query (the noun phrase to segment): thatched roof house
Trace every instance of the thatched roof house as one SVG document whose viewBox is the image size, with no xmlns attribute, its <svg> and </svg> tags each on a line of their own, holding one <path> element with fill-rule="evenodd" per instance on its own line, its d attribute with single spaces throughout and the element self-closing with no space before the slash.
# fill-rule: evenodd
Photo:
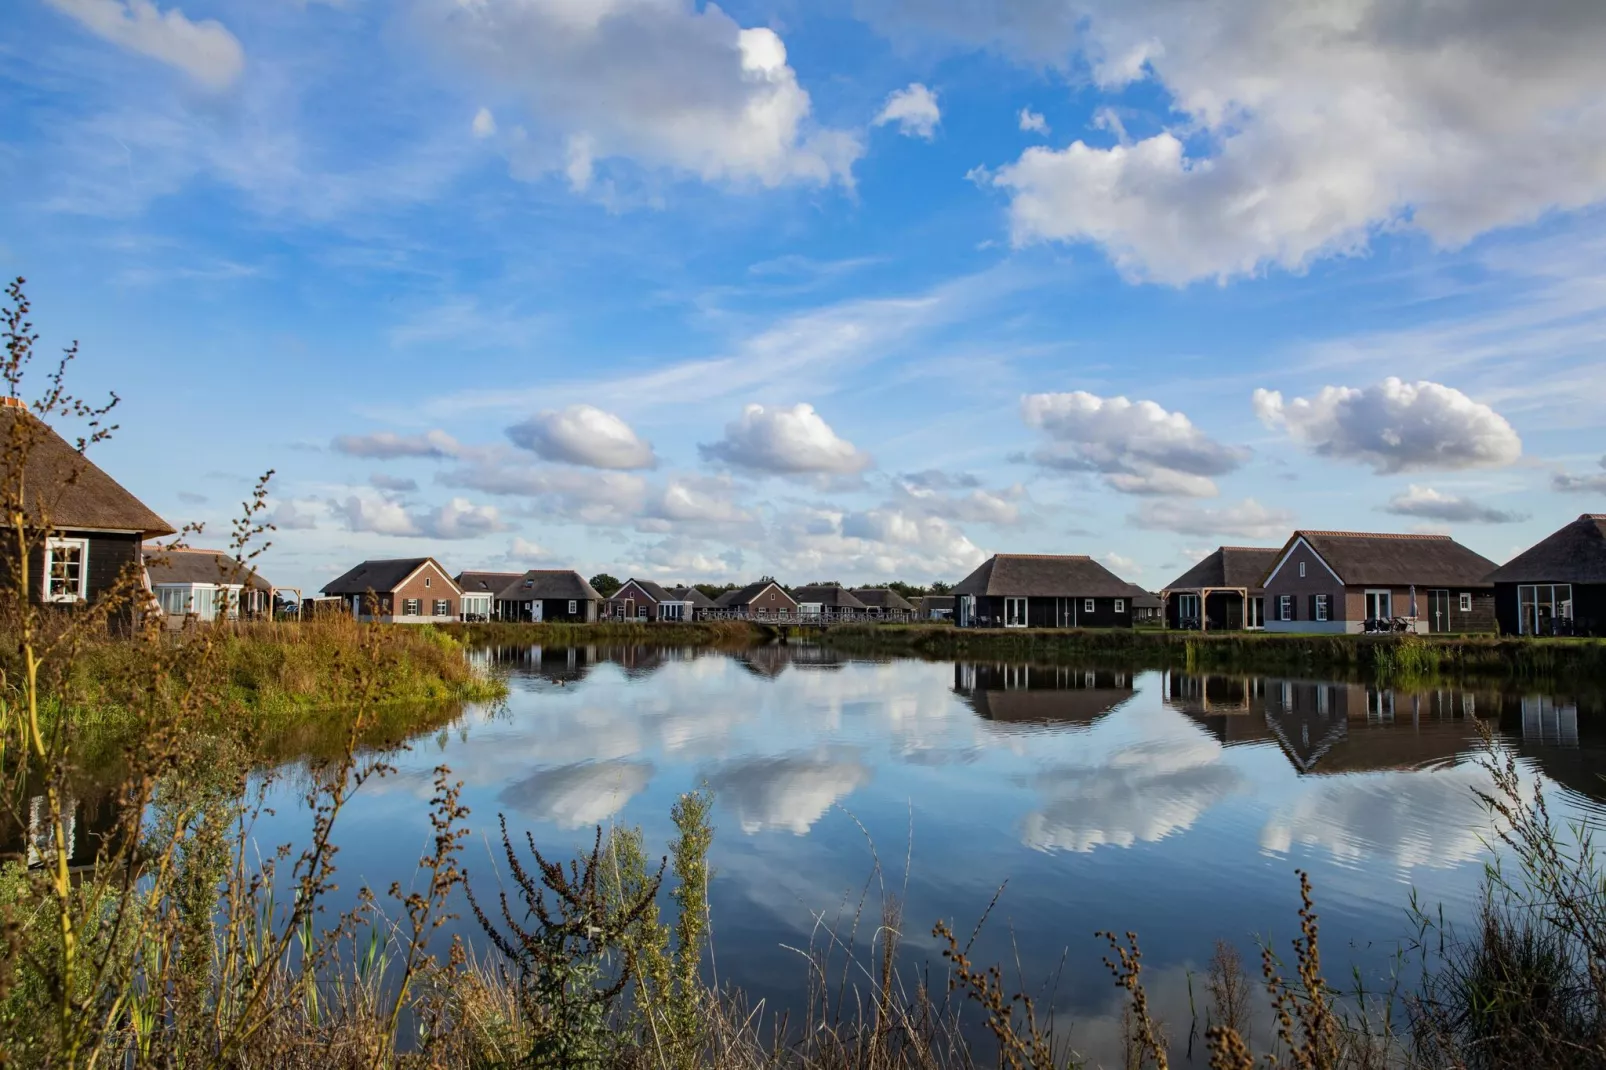
<svg viewBox="0 0 1606 1070">
<path fill-rule="evenodd" d="M 961 626 L 1022 627 L 1130 627 L 1132 622 L 1131 602 L 1136 588 L 1086 555 L 1052 555 L 998 554 L 986 561 L 952 589 L 957 598 L 955 620 Z"/>
<path fill-rule="evenodd" d="M 1489 577 L 1495 588 L 1496 610 L 1501 631 L 1508 634 L 1540 635 L 1561 633 L 1606 634 L 1606 514 L 1584 514 L 1498 568 Z"/>
</svg>

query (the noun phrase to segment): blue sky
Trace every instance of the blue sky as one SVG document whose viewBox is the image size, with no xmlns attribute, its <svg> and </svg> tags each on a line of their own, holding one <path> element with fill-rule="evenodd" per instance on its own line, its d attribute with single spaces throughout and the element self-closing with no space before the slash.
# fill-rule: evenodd
<svg viewBox="0 0 1606 1070">
<path fill-rule="evenodd" d="M 991 551 L 1086 552 L 1156 589 L 1216 544 L 1279 544 L 1293 527 L 1447 531 L 1498 561 L 1606 499 L 1602 345 L 1606 332 L 1606 8 L 1559 0 L 1514 21 L 1503 3 L 1343 0 L 1312 11 L 1264 0 L 1001 0 L 993 5 L 904 0 L 700 4 L 685 0 L 192 0 L 20 0 L 0 52 L 0 270 L 26 276 L 46 344 L 81 339 L 80 389 L 118 391 L 122 429 L 96 459 L 172 522 L 205 521 L 216 543 L 256 474 L 275 468 L 270 579 L 315 588 L 360 558 L 433 553 L 452 568 L 564 566 L 673 580 L 957 579 Z"/>
</svg>

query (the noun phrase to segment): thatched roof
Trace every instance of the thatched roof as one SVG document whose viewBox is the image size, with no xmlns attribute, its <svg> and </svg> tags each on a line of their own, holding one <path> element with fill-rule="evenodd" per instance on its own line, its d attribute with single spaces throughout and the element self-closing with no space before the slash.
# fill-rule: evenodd
<svg viewBox="0 0 1606 1070">
<path fill-rule="evenodd" d="M 625 596 L 625 588 L 633 584 L 650 599 L 656 603 L 660 603 L 672 600 L 667 590 L 654 581 L 631 578 L 626 581 L 614 595 L 609 597 L 608 601 L 622 600 Z"/>
<path fill-rule="evenodd" d="M 173 528 L 47 425 L 11 399 L 5 399 L 0 409 L 0 449 L 25 451 L 22 478 L 24 503 L 35 520 L 46 519 L 57 530 L 92 529 L 139 532 L 144 539 L 174 534 Z M 7 463 L 0 454 L 0 465 Z"/>
<path fill-rule="evenodd" d="M 243 563 L 225 551 L 202 549 L 173 549 L 152 544 L 144 549 L 144 561 L 149 581 L 152 587 L 163 584 L 201 584 L 240 585 L 271 592 L 273 586 L 249 564 Z"/>
<path fill-rule="evenodd" d="M 894 611 L 913 611 L 914 606 L 895 591 L 887 588 L 859 588 L 853 590 L 852 594 L 868 607 Z"/>
<path fill-rule="evenodd" d="M 679 586 L 668 590 L 671 600 L 690 603 L 695 609 L 706 609 L 715 607 L 717 603 L 695 587 L 687 586 Z"/>
<path fill-rule="evenodd" d="M 1297 531 L 1286 548 L 1279 552 L 1279 560 L 1297 539 L 1303 539 L 1347 585 L 1470 587 L 1490 586 L 1488 578 L 1496 564 L 1444 535 L 1394 534 L 1323 531 Z"/>
<path fill-rule="evenodd" d="M 935 610 L 944 609 L 953 610 L 957 599 L 952 595 L 925 595 L 919 601 L 921 610 L 928 613 Z"/>
<path fill-rule="evenodd" d="M 454 579 L 461 591 L 466 594 L 496 594 L 522 577 L 522 573 L 477 571 L 465 571 L 458 574 Z"/>
<path fill-rule="evenodd" d="M 1606 514 L 1584 514 L 1494 571 L 1490 578 L 1493 583 L 1556 583 L 1597 584 L 1606 583 Z"/>
<path fill-rule="evenodd" d="M 797 587 L 792 592 L 794 599 L 801 604 L 818 604 L 838 609 L 863 610 L 867 608 L 866 603 L 861 600 L 851 591 L 835 585 Z"/>
<path fill-rule="evenodd" d="M 402 558 L 365 561 L 323 587 L 321 592 L 327 595 L 362 595 L 371 591 L 377 593 L 392 592 L 417 570 L 427 563 L 434 563 L 444 577 L 446 571 L 431 557 Z"/>
<path fill-rule="evenodd" d="M 1132 597 L 1133 585 L 1121 579 L 1102 565 L 1085 555 L 1045 555 L 999 554 L 988 560 L 952 589 L 955 595 L 1022 597 Z"/>
<path fill-rule="evenodd" d="M 1279 548 L 1260 548 L 1223 546 L 1208 555 L 1165 587 L 1165 591 L 1184 591 L 1208 588 L 1245 588 L 1253 592 L 1259 591 L 1266 575 L 1274 567 L 1282 552 Z"/>
<path fill-rule="evenodd" d="M 505 601 L 518 602 L 530 602 L 538 600 L 589 600 L 601 602 L 606 600 L 578 572 L 571 570 L 531 570 L 516 579 L 499 593 L 498 598 Z"/>
<path fill-rule="evenodd" d="M 1133 608 L 1155 610 L 1163 608 L 1162 599 L 1157 595 L 1138 588 L 1132 596 L 1131 603 Z"/>
</svg>

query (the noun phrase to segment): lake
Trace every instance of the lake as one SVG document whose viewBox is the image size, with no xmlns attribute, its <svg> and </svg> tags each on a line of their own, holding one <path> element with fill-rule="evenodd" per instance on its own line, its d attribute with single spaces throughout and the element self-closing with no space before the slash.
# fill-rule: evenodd
<svg viewBox="0 0 1606 1070">
<path fill-rule="evenodd" d="M 1219 938 L 1235 944 L 1258 979 L 1258 937 L 1284 950 L 1297 931 L 1297 867 L 1309 870 L 1315 886 L 1329 980 L 1345 984 L 1352 964 L 1373 982 L 1387 974 L 1409 929 L 1409 896 L 1464 920 L 1477 899 L 1491 826 L 1473 791 L 1485 782 L 1472 717 L 1490 722 L 1530 775 L 1544 775 L 1557 817 L 1606 824 L 1606 716 L 1572 696 L 1449 690 L 1407 693 L 1342 682 L 1014 664 L 851 659 L 811 646 L 769 646 L 740 653 L 623 647 L 533 648 L 484 652 L 510 669 L 512 695 L 499 709 L 469 709 L 451 728 L 414 740 L 392 776 L 364 785 L 340 819 L 341 884 L 409 882 L 428 845 L 432 769 L 444 763 L 463 781 L 473 829 L 465 863 L 476 882 L 495 879 L 497 813 L 555 855 L 589 847 L 596 823 L 641 825 L 655 857 L 669 840 L 672 801 L 704 783 L 715 792 L 712 902 L 717 976 L 780 1009 L 798 1004 L 806 988 L 805 950 L 830 926 L 846 937 L 859 904 L 869 897 L 856 942 L 862 949 L 880 916 L 881 884 L 904 899 L 905 965 L 941 966 L 930 927 L 945 918 L 966 935 L 998 897 L 975 948 L 977 961 L 1007 960 L 1034 989 L 1052 982 L 1052 1001 L 1082 1052 L 1109 1064 L 1122 1008 L 1092 933 L 1103 928 L 1140 933 L 1150 994 L 1180 1047 L 1190 1027 L 1189 997 Z M 306 834 L 293 776 L 274 792 L 278 813 L 257 827 L 263 845 Z"/>
</svg>

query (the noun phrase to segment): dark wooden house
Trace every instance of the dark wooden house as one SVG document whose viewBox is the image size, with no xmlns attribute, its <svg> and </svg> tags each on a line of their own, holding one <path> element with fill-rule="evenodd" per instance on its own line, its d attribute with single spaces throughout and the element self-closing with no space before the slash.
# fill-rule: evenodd
<svg viewBox="0 0 1606 1070">
<path fill-rule="evenodd" d="M 868 608 L 852 591 L 835 584 L 802 586 L 791 591 L 792 596 L 798 604 L 800 616 L 807 620 L 831 620 L 838 621 L 859 619 L 867 616 Z"/>
<path fill-rule="evenodd" d="M 1559 634 L 1606 635 L 1606 514 L 1584 514 L 1494 571 L 1489 578 L 1494 586 L 1496 613 L 1501 633 L 1515 635 L 1550 635 Z"/>
<path fill-rule="evenodd" d="M 529 570 L 497 595 L 501 619 L 535 622 L 591 623 L 598 620 L 605 599 L 577 572 L 571 570 Z"/>
<path fill-rule="evenodd" d="M 1489 633 L 1496 629 L 1493 586 L 1488 578 L 1495 564 L 1445 535 L 1397 534 L 1297 530 L 1283 549 L 1263 582 L 1267 631 L 1357 633 L 1399 617 L 1410 630 L 1422 633 Z"/>
<path fill-rule="evenodd" d="M 963 627 L 1042 628 L 1131 628 L 1133 621 L 1132 602 L 1136 588 L 1088 556 L 1058 555 L 999 554 L 989 559 L 952 589 L 956 597 L 955 623 Z"/>
<path fill-rule="evenodd" d="M 143 566 L 142 548 L 145 540 L 175 533 L 173 528 L 14 398 L 0 398 L 0 478 L 6 495 L 19 497 L 30 527 L 25 537 L 29 546 L 28 593 L 32 602 L 71 605 L 100 601 L 126 574 L 130 579 L 129 597 L 135 595 Z M 10 531 L 0 536 L 0 576 L 9 586 L 17 553 Z"/>
<path fill-rule="evenodd" d="M 1265 618 L 1262 579 L 1273 568 L 1280 553 L 1279 549 L 1222 546 L 1203 559 L 1161 590 L 1166 627 L 1174 628 L 1234 630 L 1262 628 Z"/>
<path fill-rule="evenodd" d="M 903 621 L 911 619 L 915 616 L 915 606 L 895 591 L 887 588 L 866 588 L 854 588 L 853 595 L 866 606 L 870 616 L 878 619 Z"/>
</svg>

